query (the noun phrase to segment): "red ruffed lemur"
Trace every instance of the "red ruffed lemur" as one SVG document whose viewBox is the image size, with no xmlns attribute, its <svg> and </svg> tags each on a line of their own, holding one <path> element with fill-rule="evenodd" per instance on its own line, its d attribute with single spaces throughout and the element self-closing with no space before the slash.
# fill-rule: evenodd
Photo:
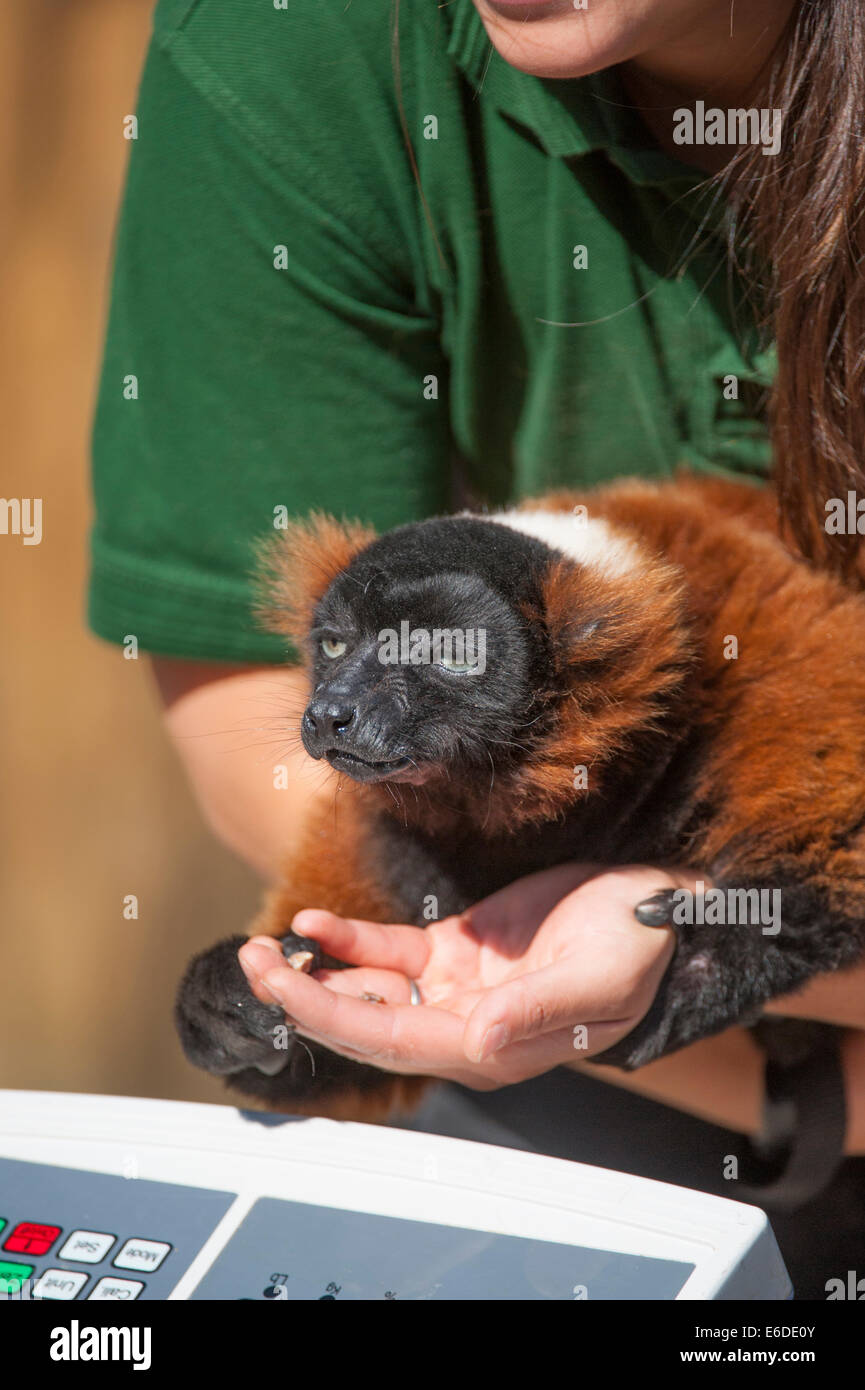
<svg viewBox="0 0 865 1390">
<path fill-rule="evenodd" d="M 306 652 L 311 692 L 300 730 L 305 749 L 342 775 L 339 814 L 311 824 L 251 930 L 282 939 L 285 954 L 319 947 L 290 933 L 296 911 L 317 906 L 348 916 L 424 926 L 431 894 L 442 917 L 459 912 L 526 874 L 563 863 L 687 865 L 721 890 L 780 890 L 781 920 L 773 931 L 696 921 L 678 927 L 675 953 L 650 1010 L 629 1036 L 591 1061 L 633 1069 L 736 1023 L 753 1024 L 767 1001 L 857 960 L 865 950 L 865 597 L 792 555 L 777 535 L 774 498 L 766 489 L 685 475 L 660 483 L 626 480 L 585 493 L 556 493 L 510 510 L 430 519 L 382 535 L 322 516 L 301 522 L 269 544 L 265 605 L 268 624 Z M 239 967 L 237 935 L 193 959 L 180 986 L 175 1016 L 187 1058 L 273 1109 L 374 1119 L 416 1102 L 428 1082 L 394 1076 L 308 1044 L 275 1050 L 274 1027 L 285 1015 L 254 998 Z M 382 633 L 404 633 L 483 632 L 484 661 L 382 661 Z"/>
</svg>

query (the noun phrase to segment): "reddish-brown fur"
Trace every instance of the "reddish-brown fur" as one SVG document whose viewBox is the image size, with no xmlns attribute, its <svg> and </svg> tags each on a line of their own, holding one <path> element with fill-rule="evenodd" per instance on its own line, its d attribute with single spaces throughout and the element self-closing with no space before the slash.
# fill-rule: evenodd
<svg viewBox="0 0 865 1390">
<path fill-rule="evenodd" d="M 250 930 L 251 935 L 285 936 L 291 929 L 294 915 L 306 907 L 323 907 L 342 916 L 382 922 L 394 921 L 394 914 L 384 893 L 371 875 L 365 860 L 365 823 L 363 813 L 363 789 L 334 775 L 334 800 L 331 806 L 317 808 L 306 824 L 305 831 L 285 869 L 282 883 L 270 892 Z M 295 1099 L 290 1107 L 292 1113 L 323 1115 L 336 1120 L 384 1121 L 391 1113 L 413 1110 L 430 1083 L 426 1078 L 394 1076 L 391 1084 L 374 1093 L 347 1090 L 337 1097 L 305 1103 Z"/>
<path fill-rule="evenodd" d="M 548 819 L 573 796 L 573 768 L 586 763 L 597 773 L 626 753 L 634 729 L 649 716 L 652 697 L 664 696 L 693 664 L 689 696 L 717 729 L 699 789 L 726 788 L 708 834 L 692 847 L 692 865 L 723 860 L 728 848 L 755 879 L 784 861 L 784 855 L 806 842 L 816 880 L 865 916 L 862 868 L 865 832 L 843 850 L 835 842 L 836 827 L 865 819 L 865 599 L 794 558 L 777 537 L 772 493 L 747 485 L 685 476 L 663 486 L 628 480 L 591 493 L 560 492 L 525 505 L 569 512 L 577 503 L 639 542 L 643 560 L 624 580 L 554 562 L 544 587 L 544 615 L 562 672 L 573 671 L 573 689 L 562 703 L 554 726 L 529 765 L 498 784 L 490 829 Z M 277 936 L 287 933 L 296 910 L 313 905 L 379 921 L 394 920 L 388 903 L 366 871 L 363 834 L 364 810 L 388 793 L 342 780 L 328 821 L 313 825 L 253 929 Z M 367 529 L 317 517 L 270 551 L 269 624 L 297 639 L 303 635 L 316 602 L 350 558 L 373 538 Z M 616 621 L 590 638 L 628 653 L 601 687 L 579 670 L 581 612 L 616 613 Z M 311 1107 L 317 1113 L 376 1120 L 418 1098 L 426 1082 L 396 1077 L 390 1092 Z M 738 639 L 738 659 L 725 658 L 725 642 Z M 408 798 L 402 805 L 410 814 L 420 814 Z"/>
<path fill-rule="evenodd" d="M 312 513 L 307 520 L 293 522 L 264 543 L 258 555 L 259 599 L 255 614 L 264 627 L 300 642 L 309 629 L 315 607 L 332 582 L 356 554 L 375 538 L 375 531 L 358 522 L 345 522 L 320 513 Z"/>
<path fill-rule="evenodd" d="M 814 874 L 850 906 L 849 850 L 839 850 L 833 843 L 837 826 L 863 819 L 865 807 L 865 599 L 829 575 L 812 569 L 793 557 L 774 532 L 774 503 L 770 494 L 747 485 L 687 478 L 663 489 L 630 480 L 578 499 L 567 493 L 545 499 L 545 505 L 572 508 L 576 500 L 587 502 L 593 514 L 626 529 L 683 570 L 700 636 L 700 679 L 695 693 L 718 718 L 735 706 L 735 721 L 722 730 L 702 775 L 703 786 L 722 785 L 728 790 L 708 839 L 693 849 L 699 860 L 718 859 L 735 838 L 740 865 L 743 845 L 751 838 L 765 856 L 747 864 L 756 879 L 791 848 L 781 827 L 796 826 L 796 839 L 811 844 Z M 731 635 L 739 639 L 738 659 L 724 658 L 725 640 Z M 865 832 L 853 854 L 860 875 Z"/>
</svg>

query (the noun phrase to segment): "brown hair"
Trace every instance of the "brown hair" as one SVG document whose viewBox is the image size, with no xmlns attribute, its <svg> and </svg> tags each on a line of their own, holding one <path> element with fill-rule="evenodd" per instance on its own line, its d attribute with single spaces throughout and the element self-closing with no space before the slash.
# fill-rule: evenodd
<svg viewBox="0 0 865 1390">
<path fill-rule="evenodd" d="M 784 529 L 809 560 L 852 578 L 859 550 L 858 535 L 828 535 L 824 526 L 826 501 L 851 489 L 865 491 L 865 103 L 865 6 L 861 0 L 800 0 L 780 41 L 763 101 L 784 113 L 779 153 L 765 158 L 757 146 L 745 147 L 720 177 L 729 197 L 729 248 L 731 260 L 745 269 L 763 308 L 763 318 L 777 347 L 778 369 L 770 407 L 774 477 Z M 865 583 L 865 565 L 858 576 Z"/>
</svg>

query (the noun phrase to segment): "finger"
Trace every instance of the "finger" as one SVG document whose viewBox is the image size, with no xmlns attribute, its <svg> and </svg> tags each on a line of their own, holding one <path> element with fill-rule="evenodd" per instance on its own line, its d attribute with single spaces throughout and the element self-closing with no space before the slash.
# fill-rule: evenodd
<svg viewBox="0 0 865 1390">
<path fill-rule="evenodd" d="M 263 936 L 256 936 L 249 939 L 238 951 L 238 960 L 250 986 L 251 991 L 260 1002 L 273 1003 L 272 997 L 267 990 L 262 988 L 261 979 L 267 972 L 277 966 L 286 964 L 279 944 L 274 938 Z"/>
<path fill-rule="evenodd" d="M 333 1050 L 346 1050 L 378 1066 L 401 1071 L 415 1071 L 424 1074 L 430 1062 L 436 1067 L 464 1060 L 462 1045 L 464 1021 L 459 1017 L 442 1008 L 406 1005 L 384 1005 L 361 1000 L 352 995 L 339 993 L 309 976 L 282 967 L 268 972 L 261 982 L 272 994 L 271 1002 L 278 1002 L 296 1023 L 298 1031 L 318 1039 Z"/>
<path fill-rule="evenodd" d="M 343 970 L 322 968 L 314 971 L 316 982 L 342 993 L 350 994 L 359 999 L 367 992 L 382 1001 L 393 1004 L 411 1002 L 411 987 L 409 979 L 404 973 L 365 968 Z M 239 951 L 238 958 L 255 996 L 265 1003 L 273 1003 L 272 993 L 262 982 L 268 971 L 285 966 L 287 962 L 277 943 L 270 937 L 252 937 Z"/>
<path fill-rule="evenodd" d="M 630 1016 L 626 1003 L 610 985 L 605 987 L 596 980 L 575 982 L 573 959 L 556 962 L 538 971 L 517 977 L 487 991 L 468 1018 L 464 1040 L 465 1055 L 474 1062 L 482 1062 L 506 1045 L 556 1031 L 564 1027 L 594 1030 L 599 1024 L 620 1027 Z"/>
<path fill-rule="evenodd" d="M 637 1021 L 630 1019 L 625 1027 L 616 1022 L 598 1022 L 589 1026 L 588 1036 L 577 1035 L 568 1027 L 508 1045 L 479 1064 L 465 1058 L 446 1073 L 436 1073 L 443 1079 L 453 1081 L 473 1089 L 488 1090 L 517 1083 L 539 1075 L 556 1067 L 584 1060 L 616 1043 Z"/>
<path fill-rule="evenodd" d="M 480 1066 L 467 1060 L 461 1047 L 454 1050 L 455 1040 L 447 1036 L 443 1048 L 441 1038 L 435 1039 L 435 1050 L 422 1057 L 409 1058 L 404 1048 L 372 1057 L 349 1040 L 336 1042 L 331 1036 L 317 1033 L 308 1026 L 298 1029 L 304 1038 L 315 1041 L 349 1059 L 368 1064 L 373 1060 L 377 1068 L 392 1072 L 427 1076 L 464 1085 L 472 1089 L 490 1090 L 535 1076 L 558 1065 L 567 1064 L 574 1056 L 572 1035 L 568 1029 L 516 1044 L 493 1056 Z M 618 1040 L 619 1033 L 611 1027 L 596 1039 L 595 1050 L 599 1051 Z"/>
<path fill-rule="evenodd" d="M 592 1026 L 590 1041 L 575 1055 L 575 1040 L 569 1027 L 510 1045 L 479 1066 L 467 1060 L 462 1043 L 463 1021 L 448 1011 L 421 1006 L 385 1008 L 346 996 L 320 1011 L 311 992 L 332 993 L 310 977 L 279 980 L 271 977 L 269 982 L 279 1003 L 297 1021 L 298 1034 L 354 1061 L 370 1064 L 389 1072 L 430 1076 L 485 1091 L 535 1076 L 578 1055 L 584 1057 L 614 1044 L 622 1034 L 622 1028 L 612 1023 L 599 1023 Z M 296 972 L 285 971 L 280 973 L 289 977 Z M 301 1002 L 297 995 L 309 996 Z"/>
<path fill-rule="evenodd" d="M 360 967 L 341 970 L 324 969 L 314 972 L 315 981 L 338 993 L 348 995 L 361 1000 L 367 995 L 373 996 L 370 1002 L 379 1002 L 391 1005 L 409 1005 L 411 1001 L 411 986 L 408 978 L 404 973 L 381 970 L 375 968 Z"/>
<path fill-rule="evenodd" d="M 570 1061 L 573 1055 L 570 1030 L 560 1030 L 542 1037 L 515 1044 L 492 1056 L 482 1064 L 471 1063 L 464 1055 L 445 1072 L 436 1073 L 440 1078 L 480 1091 L 492 1090 L 528 1079 Z"/>
<path fill-rule="evenodd" d="M 294 931 L 319 943 L 329 955 L 347 963 L 401 971 L 414 979 L 423 972 L 429 957 L 429 942 L 423 929 L 405 925 L 383 925 L 359 919 L 344 918 L 328 911 L 317 909 L 304 909 L 295 915 L 291 925 Z"/>
</svg>

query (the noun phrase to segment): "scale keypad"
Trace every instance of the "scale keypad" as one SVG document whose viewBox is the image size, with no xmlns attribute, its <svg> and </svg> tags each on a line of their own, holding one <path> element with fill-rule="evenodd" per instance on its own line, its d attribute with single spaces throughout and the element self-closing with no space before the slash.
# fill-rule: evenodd
<svg viewBox="0 0 865 1390">
<path fill-rule="evenodd" d="M 165 1299 L 233 1202 L 235 1194 L 173 1184 L 0 1158 L 0 1299 L 80 1300 L 129 1302 L 141 1299 Z"/>
</svg>

